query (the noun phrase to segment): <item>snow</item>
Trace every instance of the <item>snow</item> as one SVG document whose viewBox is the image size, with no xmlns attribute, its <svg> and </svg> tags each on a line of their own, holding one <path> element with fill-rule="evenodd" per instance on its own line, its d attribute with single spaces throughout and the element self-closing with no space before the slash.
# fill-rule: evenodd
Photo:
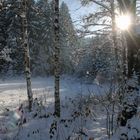
<svg viewBox="0 0 140 140">
<path fill-rule="evenodd" d="M 84 95 L 92 93 L 92 94 L 99 95 L 103 94 L 103 93 L 108 91 L 108 85 L 87 84 L 84 83 L 79 80 L 69 77 L 65 77 L 65 75 L 61 81 L 60 88 L 61 86 L 60 91 L 61 99 L 65 99 L 67 97 L 73 97 L 73 98 L 79 94 L 84 94 Z M 19 105 L 21 102 L 26 100 L 27 99 L 26 92 L 26 83 L 24 79 L 23 78 L 21 79 L 15 79 L 17 80 L 12 79 L 8 80 L 0 81 L 0 93 L 1 97 L 0 102 L 0 106 L 3 105 L 7 107 L 7 106 L 12 104 L 13 106 L 15 103 L 15 106 Z M 50 77 L 46 78 L 33 78 L 32 81 L 32 88 L 34 95 L 34 97 L 40 96 L 46 95 L 47 101 L 51 101 L 53 97 L 54 91 L 54 81 L 53 77 Z"/>
<path fill-rule="evenodd" d="M 54 92 L 54 77 L 48 77 L 46 78 L 32 78 L 32 87 L 34 95 L 34 98 L 37 98 L 40 104 L 39 106 L 35 108 L 31 115 L 26 113 L 24 115 L 17 109 L 23 102 L 27 103 L 26 87 L 26 83 L 23 78 L 0 81 L 0 96 L 1 94 L 0 103 L 0 110 L 1 115 L 0 120 L 0 137 L 2 140 L 6 138 L 8 140 L 12 138 L 16 140 L 15 136 L 22 140 L 50 140 L 50 134 L 49 130 L 53 121 L 56 119 L 51 114 L 49 118 L 43 118 L 43 116 L 53 113 L 53 104 L 54 100 L 53 96 Z M 85 95 L 102 95 L 109 90 L 108 84 L 101 85 L 93 84 L 85 84 L 82 80 L 67 76 L 62 76 L 60 89 L 61 97 L 61 101 L 63 105 L 62 112 L 62 119 L 72 119 L 72 114 L 78 109 L 73 102 L 77 103 L 81 97 L 81 103 L 82 99 Z M 68 137 L 68 135 L 74 135 L 73 137 L 79 136 L 79 132 L 75 133 L 72 132 L 73 128 L 76 131 L 80 131 L 80 126 L 83 125 L 83 132 L 88 136 L 85 136 L 85 140 L 91 138 L 89 137 L 93 137 L 98 140 L 102 140 L 106 137 L 106 117 L 102 112 L 98 111 L 98 117 L 92 116 L 85 121 L 81 124 L 80 116 L 73 120 L 72 123 L 68 122 L 68 127 L 59 120 L 58 123 L 61 130 L 59 133 L 61 139 Z M 16 125 L 23 116 L 26 116 L 26 123 L 22 125 L 22 129 Z M 34 117 L 37 112 L 39 114 L 38 118 Z M 42 104 L 45 104 L 46 108 L 44 110 Z M 86 104 L 82 104 L 83 109 Z M 83 117 L 82 120 L 85 120 Z"/>
<path fill-rule="evenodd" d="M 120 139 L 124 140 L 128 139 L 126 140 L 132 140 L 139 139 L 140 137 L 140 116 L 138 115 L 139 116 L 135 116 L 126 123 L 128 124 L 124 127 L 121 127 L 117 129 L 117 131 L 114 136 L 113 136 L 111 140 L 116 140 Z"/>
</svg>

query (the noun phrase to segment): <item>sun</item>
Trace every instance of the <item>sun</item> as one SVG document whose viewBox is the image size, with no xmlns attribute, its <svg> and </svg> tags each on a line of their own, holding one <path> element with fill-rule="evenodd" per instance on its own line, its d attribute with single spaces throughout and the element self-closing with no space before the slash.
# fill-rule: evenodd
<svg viewBox="0 0 140 140">
<path fill-rule="evenodd" d="M 121 15 L 117 17 L 116 18 L 116 23 L 117 27 L 121 30 L 125 30 L 129 29 L 129 28 L 131 24 L 131 19 L 129 15 Z"/>
</svg>

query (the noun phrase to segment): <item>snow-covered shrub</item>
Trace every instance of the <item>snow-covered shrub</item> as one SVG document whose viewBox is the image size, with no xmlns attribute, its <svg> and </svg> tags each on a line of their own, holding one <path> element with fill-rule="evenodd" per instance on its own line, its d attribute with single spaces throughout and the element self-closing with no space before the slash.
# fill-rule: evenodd
<svg viewBox="0 0 140 140">
<path fill-rule="evenodd" d="M 115 139 L 120 140 L 139 140 L 140 138 L 140 118 L 138 110 L 139 92 L 138 81 L 137 77 L 134 73 L 133 76 L 129 79 L 126 82 L 124 86 L 125 87 L 123 91 L 122 98 L 120 105 L 121 105 L 121 109 L 122 109 L 120 114 L 119 115 L 118 119 L 120 127 L 118 129 L 113 138 L 113 140 Z"/>
<path fill-rule="evenodd" d="M 125 127 L 122 127 L 118 128 L 117 132 L 115 134 L 112 138 L 112 140 L 140 140 L 140 116 L 134 116 L 132 119 L 128 120 L 128 121 Z"/>
<path fill-rule="evenodd" d="M 135 75 L 130 79 L 128 79 L 126 83 L 125 88 L 123 95 L 122 102 L 121 107 L 122 105 L 121 115 L 119 116 L 120 120 L 119 118 L 120 122 L 120 126 L 125 126 L 127 122 L 127 120 L 131 119 L 133 116 L 137 114 L 138 104 L 139 93 L 138 82 L 137 78 Z"/>
<path fill-rule="evenodd" d="M 95 112 L 93 112 L 93 109 L 92 102 L 88 96 L 80 96 L 80 95 L 76 97 L 78 98 L 73 99 L 69 98 L 66 98 L 62 105 L 62 109 L 61 107 L 63 114 L 62 112 L 61 118 L 58 119 L 58 118 L 54 116 L 53 122 L 51 123 L 49 132 L 50 136 L 51 140 L 52 139 L 56 138 L 56 136 L 60 138 L 60 139 L 75 140 L 79 139 L 80 138 L 87 140 L 90 136 L 88 135 L 88 131 L 89 131 L 87 127 L 88 127 L 87 124 L 90 123 L 95 120 Z"/>
</svg>

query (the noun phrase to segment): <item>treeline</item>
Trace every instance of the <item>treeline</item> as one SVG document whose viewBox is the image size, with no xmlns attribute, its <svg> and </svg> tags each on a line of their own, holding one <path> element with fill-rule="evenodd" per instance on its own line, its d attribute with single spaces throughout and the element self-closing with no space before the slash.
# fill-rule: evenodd
<svg viewBox="0 0 140 140">
<path fill-rule="evenodd" d="M 33 75 L 48 75 L 53 73 L 53 68 L 54 44 L 53 21 L 53 4 L 48 2 L 44 0 L 40 0 L 36 2 L 32 0 L 28 7 L 28 13 L 27 17 L 28 21 L 28 30 L 29 42 L 31 61 L 31 70 Z M 22 35 L 22 28 L 21 24 L 22 24 L 20 13 L 21 5 L 20 1 L 14 0 L 4 1 L 4 7 L 6 8 L 1 9 L 0 13 L 0 48 L 1 56 L 4 51 L 6 57 L 1 57 L 0 62 L 0 75 L 20 75 L 24 73 L 24 54 L 21 37 Z M 70 72 L 72 71 L 72 51 L 76 47 L 77 43 L 77 36 L 69 12 L 67 5 L 63 2 L 60 7 L 60 50 L 61 56 L 60 61 L 61 69 L 61 73 Z M 7 60 L 7 58 L 8 57 L 11 59 Z M 7 53 L 8 50 L 8 55 Z"/>
<path fill-rule="evenodd" d="M 101 36 L 103 35 L 92 37 L 79 37 L 73 24 L 68 7 L 63 1 L 60 6 L 60 18 L 59 22 L 60 26 L 60 70 L 61 74 L 75 74 L 80 77 L 84 77 L 88 74 L 93 80 L 99 72 L 107 77 L 111 76 L 112 72 L 114 71 L 113 66 L 115 59 L 111 41 L 109 40 L 109 36 L 107 37 Z M 41 76 L 52 75 L 54 72 L 54 42 L 53 19 L 53 3 L 45 0 L 40 0 L 36 2 L 34 0 L 30 0 L 28 8 L 27 18 L 28 22 L 28 37 L 30 52 L 31 67 L 31 71 L 33 76 Z M 5 8 L 0 10 L 0 48 L 1 56 L 5 56 L 0 58 L 0 76 L 18 76 L 24 74 L 24 54 L 22 38 L 22 25 L 21 5 L 20 1 L 14 0 L 8 0 L 3 2 Z"/>
</svg>

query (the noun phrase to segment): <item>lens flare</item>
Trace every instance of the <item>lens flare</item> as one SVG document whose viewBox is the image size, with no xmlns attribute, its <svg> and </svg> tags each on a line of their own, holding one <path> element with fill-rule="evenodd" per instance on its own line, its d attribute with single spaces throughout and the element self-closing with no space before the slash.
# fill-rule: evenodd
<svg viewBox="0 0 140 140">
<path fill-rule="evenodd" d="M 129 15 L 121 15 L 117 17 L 116 20 L 116 24 L 118 28 L 122 30 L 126 30 L 129 29 L 129 28 L 131 24 L 131 19 Z"/>
</svg>

